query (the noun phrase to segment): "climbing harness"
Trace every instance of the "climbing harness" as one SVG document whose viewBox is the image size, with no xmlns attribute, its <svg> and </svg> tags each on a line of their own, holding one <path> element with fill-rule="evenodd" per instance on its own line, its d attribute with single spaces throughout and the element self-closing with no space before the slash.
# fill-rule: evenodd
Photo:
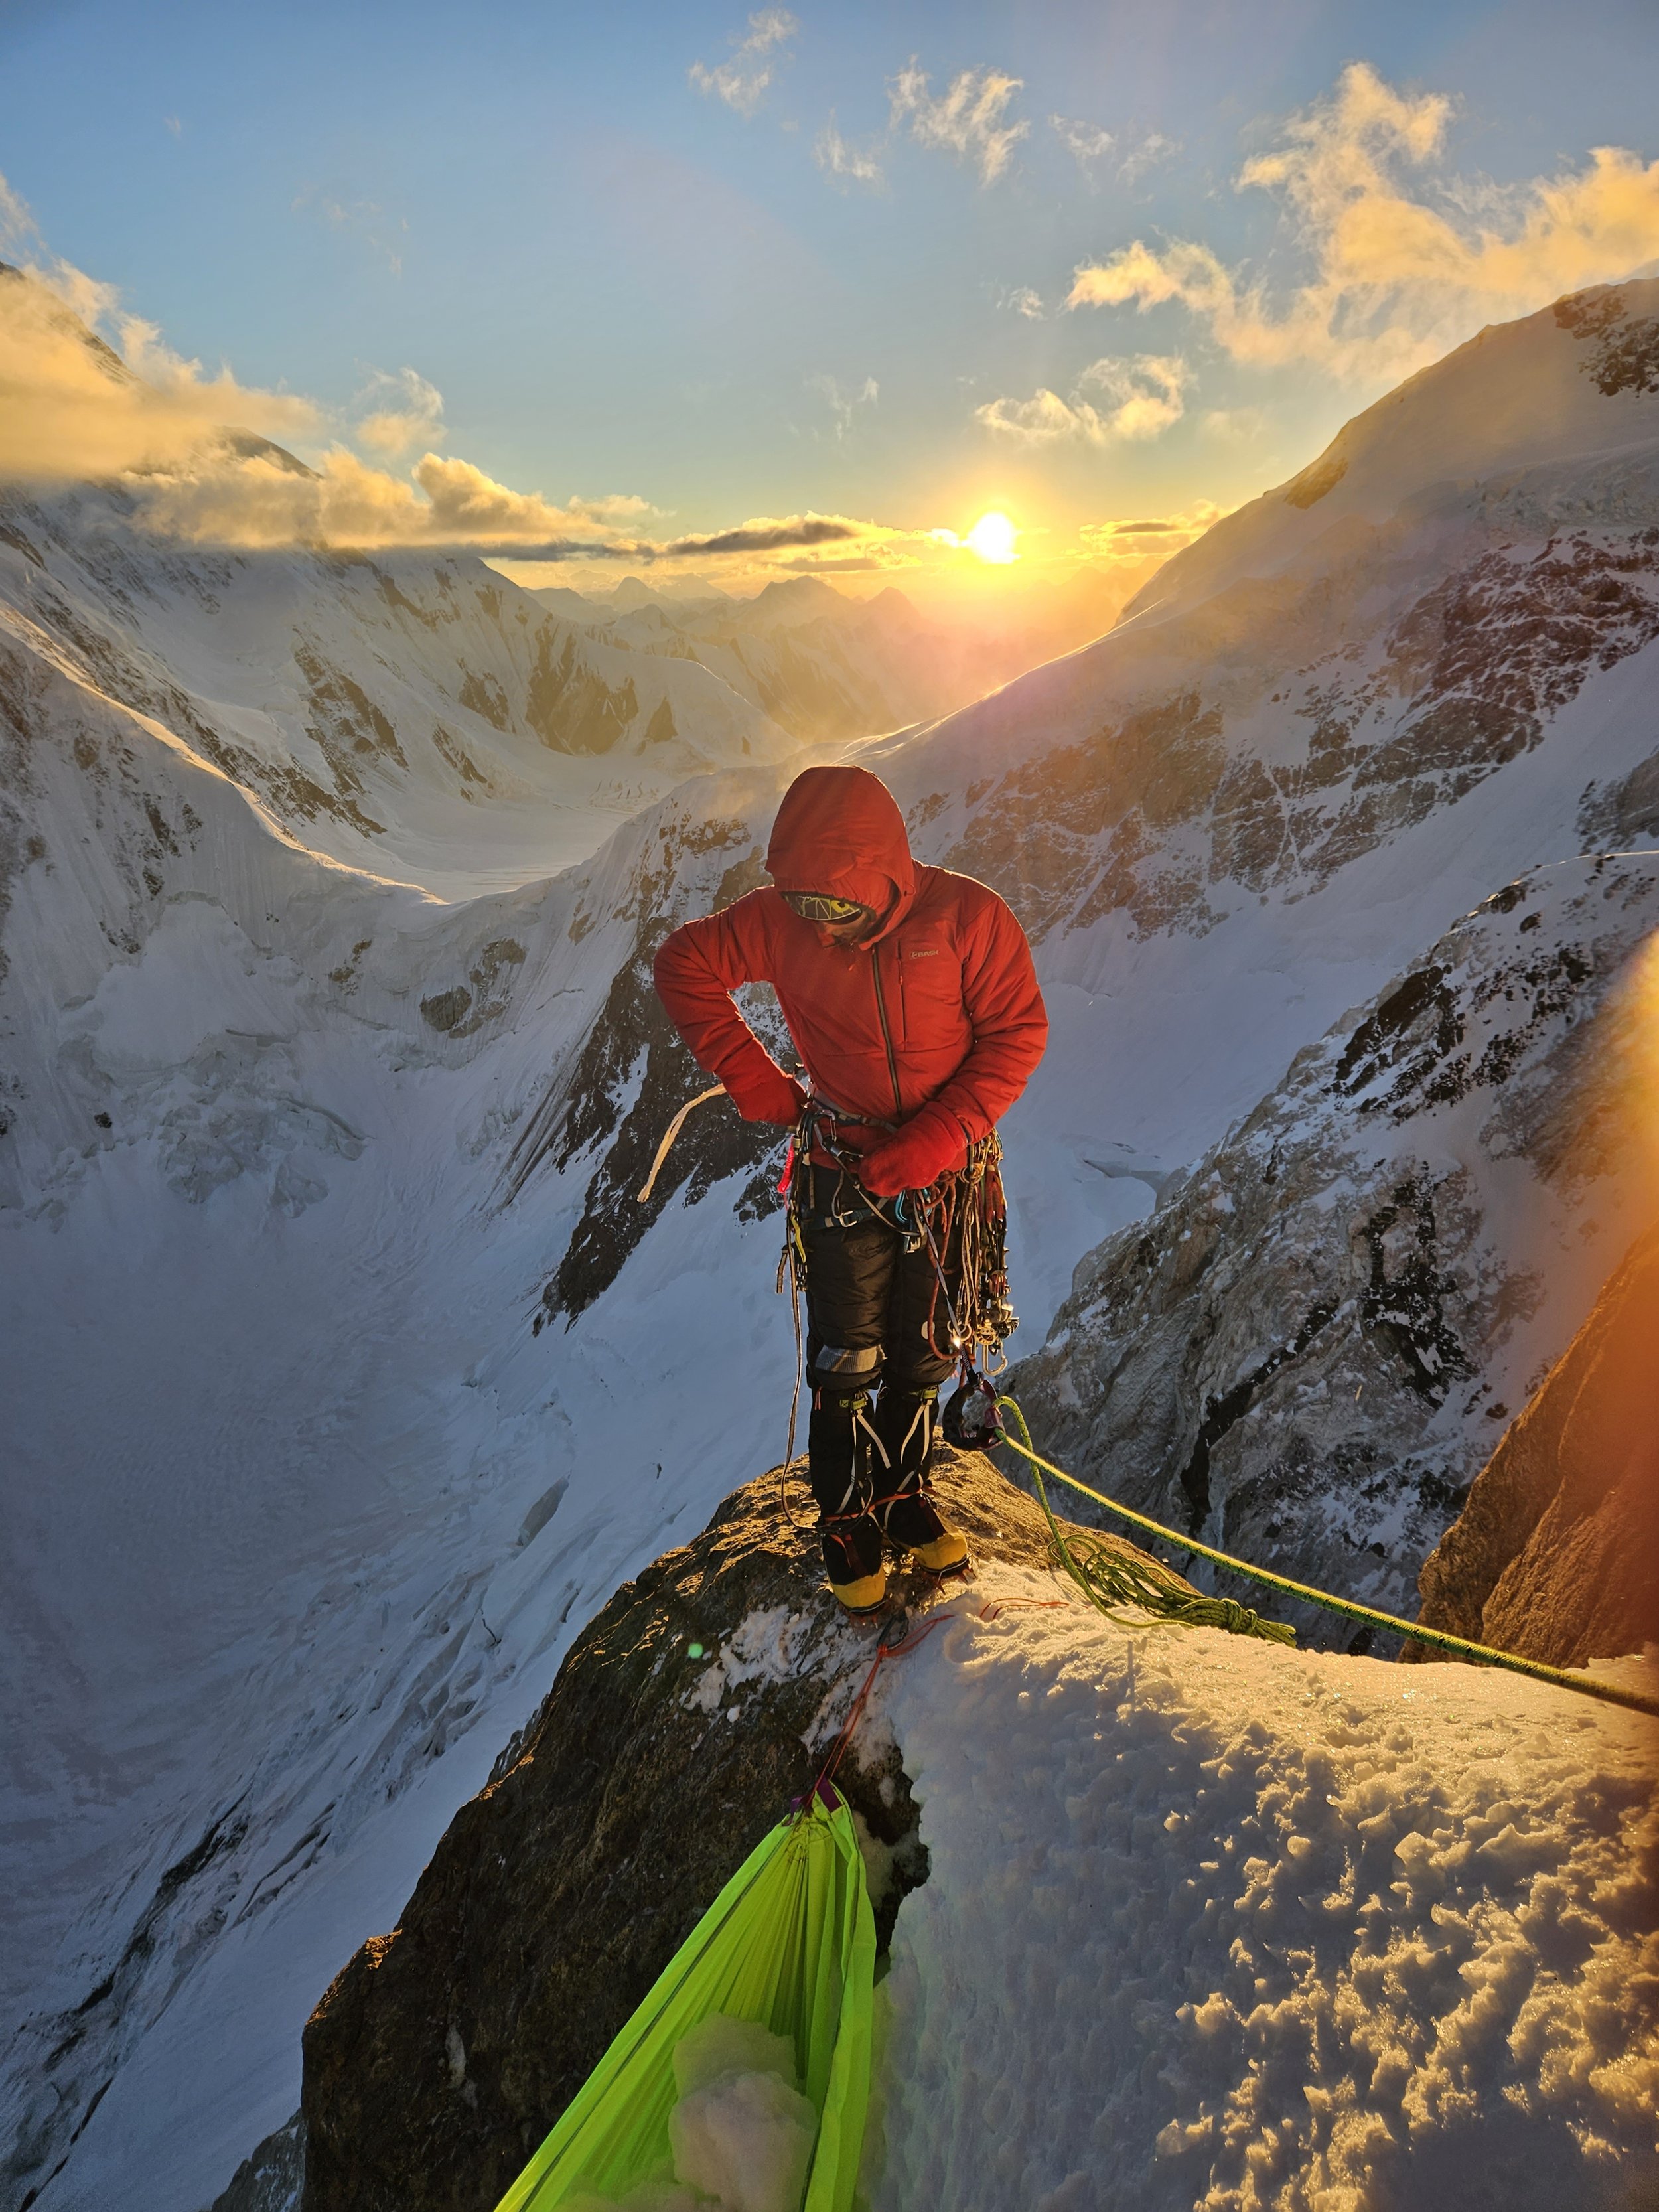
<svg viewBox="0 0 1659 2212">
<path fill-rule="evenodd" d="M 1000 1173 L 1001 1146 L 994 1132 L 970 1145 L 963 1169 L 945 1173 L 926 1189 L 906 1191 L 886 1201 L 867 1192 L 858 1180 L 862 1155 L 842 1139 L 843 1125 L 893 1126 L 847 1113 L 816 1094 L 809 1095 L 793 1134 L 777 1192 L 787 1201 L 784 1240 L 775 1289 L 790 1291 L 796 1348 L 795 1376 L 780 1486 L 783 1511 L 793 1527 L 785 1483 L 798 1428 L 805 1344 L 799 1310 L 807 1277 L 804 1224 L 810 1218 L 827 1228 L 846 1228 L 878 1218 L 899 1234 L 907 1256 L 927 1250 L 935 1283 L 922 1328 L 923 1340 L 934 1357 L 955 1362 L 958 1382 L 943 1412 L 943 1431 L 954 1444 L 969 1445 L 972 1431 L 963 1409 L 991 1389 L 989 1377 L 1006 1368 L 1004 1342 L 1017 1327 L 1006 1274 L 1006 1204 Z M 891 1473 L 887 1450 L 871 1429 L 873 1449 Z M 946 1266 L 952 1260 L 957 1285 L 953 1297 Z M 931 1421 L 931 1409 L 921 1409 L 916 1418 Z"/>
<path fill-rule="evenodd" d="M 1024 1413 L 1013 1398 L 1001 1395 L 997 1405 L 1018 1424 L 1018 1436 L 1003 1431 L 1003 1440 L 1031 1466 L 1039 1499 L 1073 1579 L 1098 1610 L 1107 1611 L 1102 1597 L 1109 1592 L 1121 1602 L 1144 1605 L 1144 1598 L 1127 1595 L 1129 1583 L 1116 1569 L 1104 1570 L 1097 1557 L 1074 1563 L 1079 1546 L 1061 1540 L 1042 1480 L 1044 1474 L 1066 1485 L 1144 1532 L 1296 1600 L 1470 1661 L 1509 1670 L 1628 1709 L 1659 1717 L 1659 1698 L 1570 1669 L 1559 1668 L 1342 1599 L 1243 1561 L 1167 1528 L 1082 1482 L 1034 1451 Z M 1170 1603 L 1159 1601 L 1158 1609 L 1170 1620 L 1232 1628 L 1233 1620 L 1216 1619 L 1198 1623 Z M 1285 1638 L 1281 1624 L 1258 1623 L 1243 1632 Z M 1231 1601 L 1206 1600 L 1206 1605 L 1225 1608 Z"/>
</svg>

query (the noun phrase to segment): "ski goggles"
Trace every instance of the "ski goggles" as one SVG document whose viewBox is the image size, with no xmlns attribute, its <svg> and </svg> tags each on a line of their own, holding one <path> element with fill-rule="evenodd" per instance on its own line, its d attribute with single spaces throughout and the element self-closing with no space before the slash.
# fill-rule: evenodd
<svg viewBox="0 0 1659 2212">
<path fill-rule="evenodd" d="M 872 910 L 858 902 L 831 895 L 810 892 L 785 890 L 780 894 L 795 913 L 811 922 L 831 925 L 845 923 L 870 915 Z"/>
</svg>

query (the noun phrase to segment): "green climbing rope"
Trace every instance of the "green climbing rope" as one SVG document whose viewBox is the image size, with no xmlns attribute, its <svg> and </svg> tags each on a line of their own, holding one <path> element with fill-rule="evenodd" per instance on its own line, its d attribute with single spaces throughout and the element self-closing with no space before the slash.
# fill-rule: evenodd
<svg viewBox="0 0 1659 2212">
<path fill-rule="evenodd" d="M 1053 1512 L 1036 1457 L 1029 1452 L 1039 1503 L 1048 1522 L 1054 1556 L 1090 1603 L 1118 1626 L 1139 1627 L 1145 1624 L 1123 1620 L 1114 1607 L 1128 1605 L 1153 1616 L 1157 1626 L 1216 1627 L 1224 1631 L 1290 1644 L 1296 1640 L 1293 1626 L 1266 1620 L 1237 1601 L 1195 1593 L 1178 1577 L 1150 1556 L 1123 1553 L 1103 1539 L 1085 1534 L 1067 1540 Z M 1022 1413 L 1013 1400 L 1003 1399 L 1029 1439 Z M 1009 1437 L 1017 1449 L 1026 1449 Z"/>
<path fill-rule="evenodd" d="M 1241 1560 L 1170 1528 L 1091 1488 L 1035 1452 L 1024 1413 L 1013 1398 L 1003 1395 L 998 1404 L 1018 1425 L 1018 1437 L 1005 1430 L 1004 1440 L 1032 1467 L 1039 1498 L 1067 1570 L 1092 1604 L 1107 1612 L 1103 1595 L 1109 1591 L 1114 1601 L 1146 1607 L 1146 1599 L 1121 1595 L 1127 1586 L 1095 1567 L 1097 1552 L 1081 1566 L 1075 1560 L 1076 1546 L 1061 1538 L 1041 1478 L 1046 1474 L 1087 1497 L 1121 1519 L 1189 1554 L 1194 1554 L 1285 1595 L 1470 1661 L 1524 1674 L 1611 1704 L 1659 1717 L 1659 1698 L 1575 1671 L 1552 1667 L 1342 1599 Z M 1254 1626 L 1217 1616 L 1192 1621 L 1191 1625 L 1213 1625 L 1289 1642 L 1295 1632 L 1279 1624 L 1258 1622 L 1247 1607 L 1234 1608 Z M 1172 1605 L 1160 1601 L 1153 1609 L 1174 1623 L 1183 1617 Z M 1229 1601 L 1204 1600 L 1204 1604 L 1224 1608 Z M 1149 1562 L 1158 1576 L 1167 1571 Z"/>
</svg>

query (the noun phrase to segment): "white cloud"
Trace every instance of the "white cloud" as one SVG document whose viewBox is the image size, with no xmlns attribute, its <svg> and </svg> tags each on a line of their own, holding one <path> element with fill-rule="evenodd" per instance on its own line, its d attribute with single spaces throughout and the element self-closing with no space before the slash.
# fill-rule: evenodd
<svg viewBox="0 0 1659 2212">
<path fill-rule="evenodd" d="M 0 240 L 9 251 L 18 251 L 39 238 L 38 228 L 30 210 L 3 175 L 0 173 Z"/>
<path fill-rule="evenodd" d="M 1310 276 L 1282 295 L 1243 280 L 1203 243 L 1179 240 L 1159 250 L 1137 240 L 1098 264 L 1078 269 L 1067 306 L 1180 303 L 1207 324 L 1217 343 L 1237 361 L 1262 368 L 1306 362 L 1353 382 L 1392 382 L 1442 355 L 1484 321 L 1528 313 L 1565 292 L 1627 275 L 1659 254 L 1659 167 L 1620 148 L 1594 149 L 1587 166 L 1500 192 L 1436 175 L 1454 105 L 1445 95 L 1399 94 L 1364 63 L 1346 69 L 1333 95 L 1285 124 L 1279 147 L 1245 163 L 1237 188 L 1273 191 L 1282 198 L 1287 223 L 1311 265 Z M 1409 172 L 1426 180 L 1413 191 Z"/>
<path fill-rule="evenodd" d="M 1179 356 L 1142 356 L 1128 359 L 1105 357 L 1091 365 L 1079 377 L 1068 400 L 1043 386 L 1025 401 L 1002 397 L 975 409 L 975 419 L 991 432 L 1025 444 L 1042 444 L 1078 438 L 1094 444 L 1145 441 L 1159 435 L 1182 418 L 1192 372 Z"/>
<path fill-rule="evenodd" d="M 873 557 L 904 536 L 866 520 L 817 514 L 754 517 L 722 530 L 665 539 L 641 534 L 663 511 L 635 493 L 556 501 L 504 485 L 470 462 L 428 449 L 405 476 L 374 465 L 337 441 L 315 451 L 340 425 L 304 397 L 245 387 L 226 368 L 211 376 L 168 348 L 154 325 L 123 311 L 117 292 L 66 264 L 52 262 L 0 275 L 0 480 L 30 483 L 118 480 L 131 496 L 146 526 L 192 542 L 249 548 L 303 545 L 374 550 L 460 548 L 521 560 L 750 558 L 822 547 L 848 558 Z M 442 395 L 415 370 L 371 373 L 357 403 L 368 407 L 354 434 L 365 444 L 391 455 L 422 427 L 441 434 Z M 829 378 L 817 380 L 838 425 L 878 397 L 874 379 L 845 390 Z M 10 240 L 33 234 L 28 211 L 0 177 L 0 233 Z"/>
<path fill-rule="evenodd" d="M 752 116 L 772 82 L 781 51 L 799 30 L 799 20 L 785 8 L 768 7 L 749 15 L 746 36 L 734 41 L 731 58 L 711 68 L 700 60 L 693 63 L 688 74 L 690 83 L 705 94 L 716 96 L 741 115 Z"/>
<path fill-rule="evenodd" d="M 1006 170 L 1015 146 L 1030 132 L 1029 121 L 1010 124 L 1004 119 L 1010 101 L 1024 81 L 988 67 L 960 72 L 938 98 L 931 94 L 929 78 L 915 58 L 888 85 L 891 126 L 896 129 L 907 123 L 913 138 L 924 147 L 949 151 L 977 167 L 982 184 L 993 184 Z"/>
<path fill-rule="evenodd" d="M 859 387 L 843 387 L 831 374 L 817 374 L 805 378 L 806 386 L 823 398 L 830 410 L 835 438 L 840 441 L 852 427 L 854 409 L 860 405 L 875 405 L 878 398 L 878 386 L 875 378 L 866 377 Z"/>
<path fill-rule="evenodd" d="M 873 143 L 861 148 L 845 139 L 839 131 L 834 110 L 815 143 L 813 151 L 817 166 L 832 178 L 878 187 L 884 181 L 878 146 Z"/>
<path fill-rule="evenodd" d="M 434 446 L 444 437 L 443 397 L 434 386 L 407 366 L 394 374 L 373 370 L 358 398 L 359 404 L 379 402 L 356 426 L 357 442 L 391 459 L 418 445 Z"/>
<path fill-rule="evenodd" d="M 1258 447 L 1269 434 L 1270 426 L 1266 410 L 1254 405 L 1234 408 L 1206 410 L 1200 425 L 1205 435 L 1223 443 L 1237 447 Z"/>
<path fill-rule="evenodd" d="M 1182 143 L 1154 131 L 1147 132 L 1128 149 L 1119 163 L 1115 173 L 1119 180 L 1127 185 L 1133 184 L 1149 169 L 1162 161 L 1171 158 L 1180 151 Z"/>
<path fill-rule="evenodd" d="M 1092 177 L 1094 165 L 1103 161 L 1115 142 L 1113 134 L 1085 121 L 1054 114 L 1048 118 L 1050 127 L 1087 176 Z"/>
<path fill-rule="evenodd" d="M 1018 287 L 1002 294 L 1000 305 L 1025 319 L 1040 320 L 1044 319 L 1044 307 L 1040 295 L 1030 287 Z"/>
<path fill-rule="evenodd" d="M 544 561 L 618 559 L 643 562 L 690 555 L 705 557 L 853 541 L 883 534 L 876 526 L 839 516 L 758 517 L 720 532 L 664 540 L 640 534 L 639 524 L 659 511 L 636 495 L 572 499 L 562 505 L 538 493 L 516 492 L 465 460 L 428 452 L 404 478 L 375 467 L 336 446 L 310 471 L 270 454 L 205 456 L 173 471 L 155 471 L 133 483 L 149 527 L 196 542 L 258 548 L 295 544 L 344 546 L 358 550 L 471 549 L 494 557 Z"/>
<path fill-rule="evenodd" d="M 1088 122 L 1056 114 L 1049 117 L 1049 125 L 1065 149 L 1073 156 L 1091 188 L 1097 186 L 1100 174 L 1108 166 L 1108 157 L 1115 148 L 1118 158 L 1109 165 L 1115 180 L 1130 185 L 1156 163 L 1170 158 L 1180 150 L 1180 143 L 1156 131 L 1146 131 L 1130 142 Z"/>
</svg>

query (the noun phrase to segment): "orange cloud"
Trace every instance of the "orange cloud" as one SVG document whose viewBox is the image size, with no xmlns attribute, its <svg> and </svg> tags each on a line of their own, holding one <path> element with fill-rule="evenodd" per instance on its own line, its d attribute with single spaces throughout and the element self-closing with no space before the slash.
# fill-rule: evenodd
<svg viewBox="0 0 1659 2212">
<path fill-rule="evenodd" d="M 154 326 L 118 312 L 112 317 L 120 351 L 94 336 L 86 314 L 110 313 L 114 296 L 81 273 L 59 264 L 49 279 L 38 269 L 11 270 L 0 276 L 0 477 L 35 483 L 104 477 L 166 468 L 225 443 L 227 431 L 273 438 L 305 436 L 319 427 L 319 410 L 300 397 L 246 388 L 227 369 L 212 377 L 164 347 Z"/>
<path fill-rule="evenodd" d="M 1407 172 L 1429 172 L 1442 156 L 1454 103 L 1442 94 L 1401 94 L 1364 63 L 1346 69 L 1332 97 L 1287 122 L 1279 147 L 1246 163 L 1237 188 L 1277 191 L 1314 268 L 1310 277 L 1280 297 L 1240 280 L 1206 245 L 1178 239 L 1160 250 L 1137 240 L 1097 263 L 1078 269 L 1067 306 L 1152 306 L 1176 301 L 1208 325 L 1213 338 L 1234 360 L 1262 368 L 1306 362 L 1351 381 L 1393 382 L 1442 355 L 1485 320 L 1524 315 L 1571 289 L 1627 276 L 1659 253 L 1659 165 L 1614 147 L 1594 149 L 1587 167 L 1498 192 L 1444 179 L 1434 204 L 1407 187 Z"/>
<path fill-rule="evenodd" d="M 1075 437 L 1096 444 L 1148 440 L 1160 434 L 1181 419 L 1192 374 L 1180 356 L 1142 356 L 1127 359 L 1104 357 L 1081 372 L 1069 402 L 1044 386 L 1025 401 L 1001 397 L 975 410 L 975 419 L 991 432 L 1025 444 L 1043 444 Z"/>
</svg>

